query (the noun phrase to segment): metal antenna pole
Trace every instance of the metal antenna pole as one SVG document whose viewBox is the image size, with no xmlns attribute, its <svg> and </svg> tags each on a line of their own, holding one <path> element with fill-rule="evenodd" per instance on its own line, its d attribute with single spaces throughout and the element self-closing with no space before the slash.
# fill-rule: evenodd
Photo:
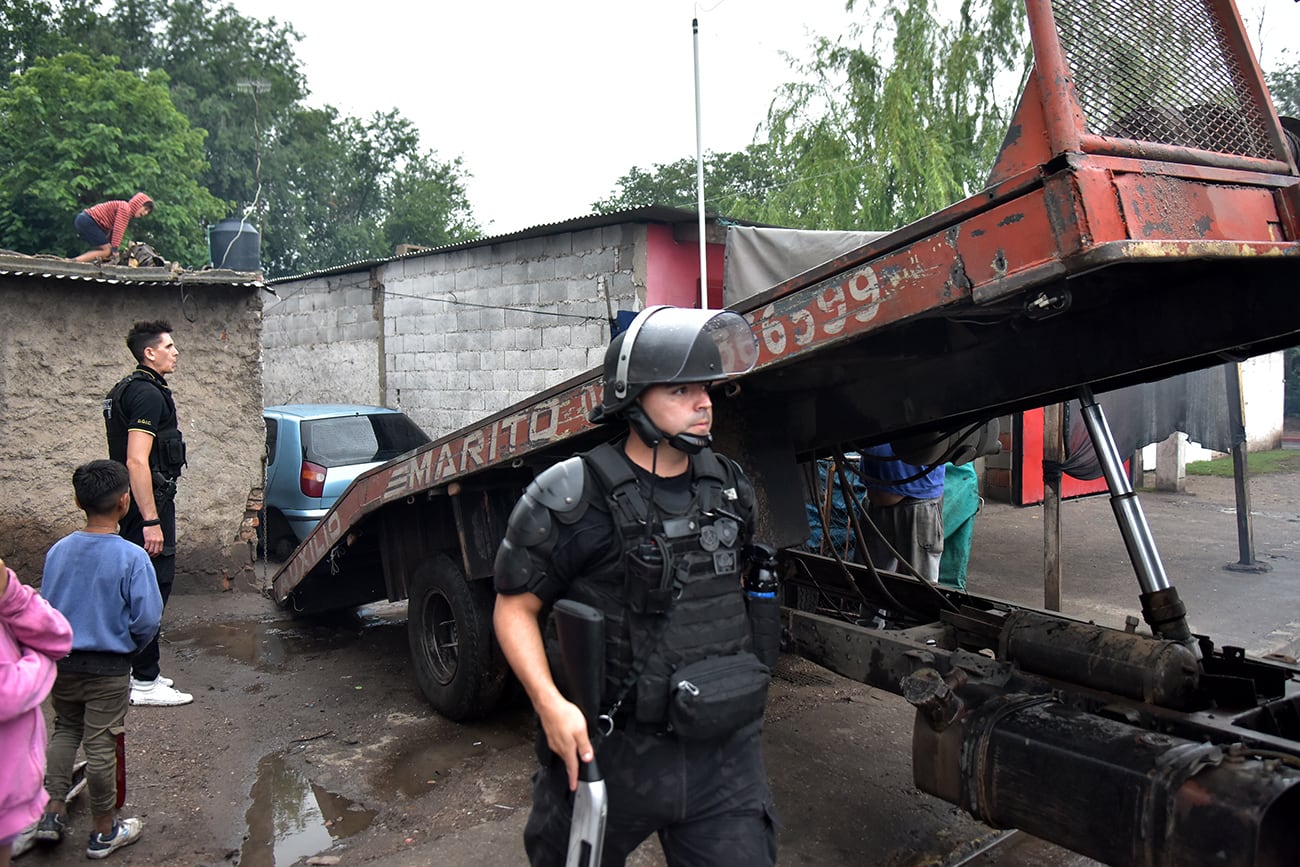
<svg viewBox="0 0 1300 867">
<path fill-rule="evenodd" d="M 233 237 L 222 258 L 223 265 L 235 243 L 243 233 L 244 224 L 251 213 L 254 217 L 258 233 L 259 257 L 260 262 L 261 222 L 261 195 L 262 191 L 260 113 L 259 95 L 271 90 L 271 82 L 260 79 L 244 79 L 236 82 L 236 89 L 251 94 L 254 107 L 255 188 L 253 200 L 249 204 L 241 217 L 239 233 Z"/>
<path fill-rule="evenodd" d="M 245 212 L 245 217 L 256 210 L 259 204 L 262 184 L 261 177 L 261 147 L 259 94 L 269 91 L 272 83 L 259 79 L 244 79 L 236 82 L 236 89 L 241 92 L 251 93 L 254 107 L 254 128 L 255 166 L 255 190 L 254 199 Z M 257 216 L 257 224 L 260 233 L 260 212 Z"/>
<path fill-rule="evenodd" d="M 697 161 L 696 173 L 697 177 L 697 202 L 700 264 L 700 309 L 709 309 L 707 270 L 707 249 L 702 136 L 700 73 L 698 29 L 698 18 L 693 18 L 692 22 L 694 61 L 695 106 Z"/>
</svg>

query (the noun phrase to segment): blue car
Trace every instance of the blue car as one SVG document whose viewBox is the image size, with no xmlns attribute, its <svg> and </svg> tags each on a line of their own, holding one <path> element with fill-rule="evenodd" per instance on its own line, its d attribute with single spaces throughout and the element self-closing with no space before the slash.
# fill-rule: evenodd
<svg viewBox="0 0 1300 867">
<path fill-rule="evenodd" d="M 264 412 L 267 440 L 265 516 L 261 524 L 264 548 L 270 559 L 286 560 L 359 474 L 430 442 L 430 437 L 400 411 L 376 406 L 336 404 L 298 404 L 266 407 Z"/>
</svg>

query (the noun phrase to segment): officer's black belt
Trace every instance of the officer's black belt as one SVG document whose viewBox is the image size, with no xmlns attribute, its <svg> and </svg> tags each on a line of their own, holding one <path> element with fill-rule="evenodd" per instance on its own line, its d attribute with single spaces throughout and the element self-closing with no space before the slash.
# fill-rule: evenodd
<svg viewBox="0 0 1300 867">
<path fill-rule="evenodd" d="M 622 731 L 635 734 L 643 734 L 655 736 L 666 736 L 672 733 L 666 720 L 659 723 L 647 723 L 636 721 L 634 713 L 619 713 L 614 716 L 612 722 L 614 730 Z"/>
</svg>

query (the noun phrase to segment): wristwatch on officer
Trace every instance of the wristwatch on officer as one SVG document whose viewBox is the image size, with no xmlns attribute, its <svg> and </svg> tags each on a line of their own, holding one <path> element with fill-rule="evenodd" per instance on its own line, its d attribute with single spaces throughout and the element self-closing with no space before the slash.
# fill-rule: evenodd
<svg viewBox="0 0 1300 867">
<path fill-rule="evenodd" d="M 155 518 L 142 521 L 142 527 L 160 526 L 161 522 L 160 518 Z"/>
</svg>

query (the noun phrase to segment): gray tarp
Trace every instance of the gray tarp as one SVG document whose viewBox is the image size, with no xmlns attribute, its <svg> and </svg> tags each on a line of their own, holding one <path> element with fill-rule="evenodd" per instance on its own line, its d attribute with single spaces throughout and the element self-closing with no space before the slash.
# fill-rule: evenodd
<svg viewBox="0 0 1300 867">
<path fill-rule="evenodd" d="M 724 305 L 728 306 L 766 290 L 794 276 L 864 245 L 888 233 L 882 232 L 823 231 L 729 226 L 726 237 L 724 267 Z"/>
<path fill-rule="evenodd" d="M 1175 432 L 1185 432 L 1191 441 L 1211 450 L 1228 452 L 1233 444 L 1228 415 L 1225 369 L 1222 364 L 1214 367 L 1097 395 L 1121 457 L 1126 459 L 1143 446 L 1166 439 Z M 1070 476 L 1080 479 L 1098 479 L 1102 473 L 1082 418 L 1078 400 L 1071 400 L 1066 409 L 1067 428 L 1066 459 L 1061 469 Z"/>
</svg>

